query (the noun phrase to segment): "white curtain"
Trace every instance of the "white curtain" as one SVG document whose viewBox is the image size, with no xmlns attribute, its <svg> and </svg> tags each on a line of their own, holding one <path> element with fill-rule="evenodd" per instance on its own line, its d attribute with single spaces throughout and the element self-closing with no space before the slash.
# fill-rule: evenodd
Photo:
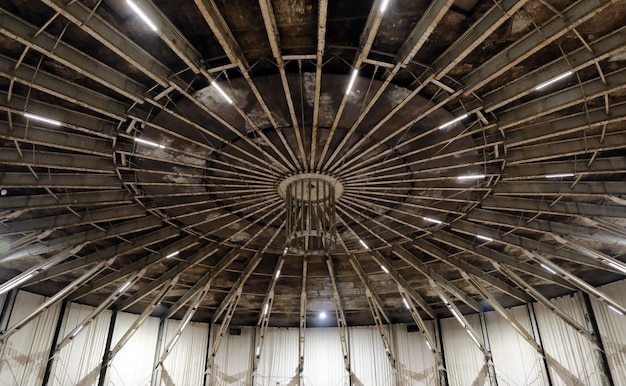
<svg viewBox="0 0 626 386">
<path fill-rule="evenodd" d="M 319 386 L 317 385 L 332 386 L 347 385 L 349 381 L 344 365 L 343 355 L 341 350 L 340 335 L 337 328 L 307 328 L 305 335 L 305 347 L 303 379 L 303 385 L 310 386 Z"/>
<path fill-rule="evenodd" d="M 548 384 L 543 359 L 535 349 L 501 316 L 496 312 L 488 312 L 484 314 L 497 379 L 500 385 L 515 385 L 524 386 Z M 525 305 L 508 309 L 508 313 L 527 331 L 529 335 L 533 336 L 528 310 Z"/>
<path fill-rule="evenodd" d="M 165 386 L 203 385 L 204 377 L 206 358 L 206 350 L 208 339 L 208 324 L 202 323 L 190 322 L 183 331 L 173 348 L 164 362 L 161 371 L 161 384 Z M 180 322 L 179 320 L 167 320 L 165 324 L 164 339 L 164 347 L 175 334 Z"/>
<path fill-rule="evenodd" d="M 447 318 L 441 320 L 441 331 L 448 378 L 450 384 L 457 386 L 481 386 L 489 383 L 488 367 L 486 366 L 483 353 L 475 344 L 468 334 L 455 318 Z M 479 315 L 466 315 L 467 320 L 479 336 L 482 336 Z"/>
<path fill-rule="evenodd" d="M 116 355 L 111 363 L 108 373 L 108 385 L 123 386 L 142 386 L 150 384 L 156 347 L 156 342 L 158 334 L 159 318 L 149 317 L 144 322 L 131 338 Z M 112 350 L 139 316 L 123 312 L 119 312 L 116 318 L 112 342 L 110 349 Z"/>
<path fill-rule="evenodd" d="M 36 318 L 32 320 L 9 338 L 1 350 L 0 365 L 0 385 L 34 385 L 42 383 L 55 328 L 59 315 L 60 305 L 55 305 L 45 311 Z M 19 291 L 8 324 L 9 328 L 27 316 L 45 301 L 45 297 L 22 291 Z"/>
<path fill-rule="evenodd" d="M 397 354 L 396 359 L 396 364 L 398 381 L 398 385 L 403 386 L 415 386 L 434 385 L 436 381 L 436 364 L 434 355 L 427 345 L 426 341 L 421 332 L 407 332 L 405 324 L 398 324 L 393 326 L 393 333 L 395 350 Z M 434 330 L 432 322 L 426 322 L 430 333 L 434 337 Z"/>
<path fill-rule="evenodd" d="M 290 385 L 298 385 L 299 347 L 299 328 L 268 328 L 266 333 L 257 371 L 254 380 L 254 385 L 263 386 Z"/>
<path fill-rule="evenodd" d="M 534 304 L 535 310 L 538 325 L 545 351 L 547 355 L 551 378 L 554 385 L 584 385 L 588 386 L 601 385 L 601 380 L 599 372 L 600 366 L 590 342 L 546 308 L 539 304 Z M 577 293 L 550 300 L 551 302 L 578 322 L 583 326 L 588 326 L 585 317 L 584 304 L 581 293 Z"/>
<path fill-rule="evenodd" d="M 241 327 L 241 335 L 230 335 L 227 329 L 218 349 L 213 367 L 213 372 L 211 380 L 212 385 L 222 386 L 231 385 L 242 386 L 251 384 L 252 370 L 252 360 L 255 331 L 255 327 Z M 212 329 L 211 348 L 215 339 L 215 335 L 219 331 L 220 325 L 212 325 Z"/>
<path fill-rule="evenodd" d="M 607 307 L 607 305 L 592 298 L 592 303 L 606 355 L 608 360 L 611 373 L 615 385 L 626 385 L 626 316 L 620 315 Z M 626 280 L 616 282 L 598 288 L 619 303 L 626 306 Z"/>
<path fill-rule="evenodd" d="M 395 385 L 394 374 L 378 329 L 375 325 L 365 327 L 352 327 L 349 329 L 350 343 L 350 355 L 352 378 L 352 385 L 357 386 L 380 386 Z M 389 330 L 385 325 L 384 332 L 387 337 L 391 335 Z"/>
<path fill-rule="evenodd" d="M 91 323 L 83 328 L 78 335 L 71 340 L 56 356 L 51 384 L 58 385 L 92 385 L 96 383 L 99 376 L 101 362 L 103 357 L 111 315 L 111 311 L 105 310 Z M 59 339 L 61 339 L 74 330 L 92 311 L 93 307 L 70 303 L 67 308 L 66 314 Z"/>
</svg>

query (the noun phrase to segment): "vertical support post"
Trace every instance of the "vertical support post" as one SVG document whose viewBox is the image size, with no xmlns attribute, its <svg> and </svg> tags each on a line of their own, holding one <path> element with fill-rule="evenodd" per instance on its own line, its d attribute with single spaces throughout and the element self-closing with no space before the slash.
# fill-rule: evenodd
<svg viewBox="0 0 626 386">
<path fill-rule="evenodd" d="M 67 305 L 68 304 L 67 300 L 63 300 L 61 304 L 60 310 L 55 329 L 51 345 L 48 356 L 48 362 L 47 362 L 42 382 L 42 386 L 47 386 L 50 382 L 50 378 L 52 374 L 53 369 L 56 355 L 55 353 L 57 345 L 59 342 L 60 335 L 66 311 Z"/>
<path fill-rule="evenodd" d="M 208 332 L 206 350 L 205 363 L 205 367 L 203 381 L 203 386 L 208 386 L 210 373 L 209 375 L 209 361 L 210 355 L 211 341 L 212 325 L 211 323 L 207 323 Z"/>
<path fill-rule="evenodd" d="M 15 300 L 17 295 L 17 289 L 11 289 L 7 294 L 4 304 L 0 313 L 0 333 L 4 333 L 6 331 L 13 308 L 15 304 Z M 1 343 L 0 344 L 5 345 Z"/>
<path fill-rule="evenodd" d="M 109 362 L 111 353 L 111 346 L 112 342 L 113 334 L 115 327 L 117 315 L 118 311 L 113 311 L 111 317 L 103 357 L 101 364 L 100 375 L 98 381 L 98 386 L 105 386 L 108 382 L 108 371 L 110 364 Z"/>
<path fill-rule="evenodd" d="M 438 317 L 434 322 L 436 339 L 439 347 L 440 359 L 440 364 L 435 361 L 435 365 L 437 366 L 438 384 L 440 386 L 448 386 L 449 383 L 447 373 L 445 369 L 447 368 L 446 363 L 443 341 L 441 330 L 441 325 L 440 320 Z"/>
<path fill-rule="evenodd" d="M 613 379 L 601 336 L 589 295 L 583 291 L 582 293 L 585 304 L 589 323 L 597 342 L 597 349 L 594 350 L 601 365 L 601 370 L 602 384 L 608 386 L 615 386 Z"/>
<path fill-rule="evenodd" d="M 487 362 L 489 370 L 490 385 L 497 386 L 498 384 L 492 355 L 487 327 L 486 326 L 486 322 L 484 316 L 484 312 L 479 312 L 479 319 L 481 327 L 481 331 L 483 338 L 483 343 L 486 349 L 489 354 L 489 357 Z"/>
<path fill-rule="evenodd" d="M 150 386 L 158 386 L 160 383 L 161 365 L 160 360 L 161 354 L 160 354 L 163 345 L 165 324 L 166 319 L 163 317 L 161 317 L 158 330 L 155 351 L 153 370 L 151 378 Z"/>
</svg>

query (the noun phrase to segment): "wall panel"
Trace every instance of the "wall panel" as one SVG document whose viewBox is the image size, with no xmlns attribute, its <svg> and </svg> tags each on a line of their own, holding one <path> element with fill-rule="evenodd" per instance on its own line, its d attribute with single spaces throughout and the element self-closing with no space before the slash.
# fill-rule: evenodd
<svg viewBox="0 0 626 386">
<path fill-rule="evenodd" d="M 588 386 L 601 385 L 601 381 L 599 372 L 600 366 L 591 343 L 541 304 L 535 304 L 534 307 L 538 325 L 549 365 L 551 378 L 555 386 L 562 385 L 584 385 Z M 587 327 L 584 304 L 581 293 L 570 296 L 564 296 L 550 301 L 581 324 Z"/>
<path fill-rule="evenodd" d="M 386 353 L 378 328 L 374 326 L 368 326 L 364 327 L 352 327 L 349 329 L 350 341 L 350 352 L 352 385 L 367 385 L 388 386 L 395 385 L 395 379 L 391 365 Z M 390 336 L 391 334 L 388 328 L 384 326 L 386 336 Z"/>
<path fill-rule="evenodd" d="M 318 385 L 332 386 L 347 385 L 349 381 L 344 365 L 339 332 L 337 328 L 308 328 L 305 333 L 305 349 L 303 378 L 304 376 L 303 386 Z"/>
<path fill-rule="evenodd" d="M 111 315 L 111 311 L 104 311 L 91 323 L 82 329 L 79 334 L 70 341 L 66 346 L 61 349 L 55 362 L 51 383 L 57 385 L 91 385 L 96 383 L 99 376 L 100 366 L 104 352 Z M 70 303 L 67 307 L 65 319 L 61 329 L 60 340 L 70 333 L 93 311 L 93 307 Z"/>
<path fill-rule="evenodd" d="M 50 308 L 31 321 L 10 337 L 1 351 L 0 364 L 0 385 L 36 385 L 42 382 L 57 320 L 59 315 L 60 305 L 55 305 Z M 27 316 L 47 299 L 44 297 L 19 290 L 8 324 L 9 328 Z"/>
<path fill-rule="evenodd" d="M 299 328 L 268 328 L 265 338 L 257 372 L 254 384 L 256 385 L 269 386 L 293 384 L 297 384 L 298 377 L 299 355 Z"/>
<path fill-rule="evenodd" d="M 150 383 L 154 360 L 159 323 L 159 318 L 149 317 L 122 348 L 117 354 L 111 363 L 108 373 L 108 384 L 113 385 L 146 385 Z M 135 321 L 138 317 L 138 315 L 123 312 L 119 312 L 116 319 L 111 347 L 111 350 L 115 346 Z"/>
<path fill-rule="evenodd" d="M 203 384 L 206 361 L 206 354 L 208 338 L 208 324 L 202 323 L 190 322 L 183 331 L 173 348 L 165 360 L 161 369 L 161 384 L 165 386 L 199 385 Z M 164 338 L 164 347 L 176 333 L 180 320 L 169 320 L 165 322 Z"/>
<path fill-rule="evenodd" d="M 548 385 L 543 359 L 537 351 L 497 312 L 488 312 L 484 314 L 496 374 L 499 384 L 510 385 Z M 510 315 L 533 337 L 533 333 L 527 307 L 522 305 L 508 310 Z M 511 360 L 512 356 L 516 360 Z"/>
<path fill-rule="evenodd" d="M 435 384 L 436 378 L 436 367 L 435 358 L 432 352 L 427 346 L 426 341 L 421 332 L 407 332 L 406 324 L 398 324 L 393 326 L 393 333 L 395 350 L 397 354 L 396 359 L 396 363 L 398 382 L 398 386 L 416 386 L 431 385 Z M 431 331 L 431 336 L 435 336 L 432 322 L 426 322 Z"/>
<path fill-rule="evenodd" d="M 221 342 L 217 353 L 213 370 L 212 381 L 211 385 L 224 386 L 229 385 L 240 386 L 249 385 L 252 374 L 252 358 L 254 347 L 255 327 L 241 327 L 241 335 L 230 335 L 227 331 Z M 212 325 L 212 342 L 214 338 L 213 333 L 217 333 L 219 329 L 219 325 Z"/>
<path fill-rule="evenodd" d="M 485 363 L 484 356 L 482 352 L 474 343 L 467 333 L 455 318 L 447 318 L 441 320 L 441 331 L 448 378 L 451 385 L 464 385 L 481 386 L 489 383 L 488 372 L 488 368 Z M 466 318 L 479 336 L 481 331 L 480 322 L 478 315 L 467 315 Z"/>
<path fill-rule="evenodd" d="M 610 369 L 615 385 L 626 385 L 626 316 L 621 315 L 610 309 L 604 304 L 592 298 L 592 304 L 597 321 L 599 330 L 603 343 Z M 610 297 L 621 304 L 626 306 L 626 280 L 613 283 L 600 287 L 600 290 L 604 292 Z"/>
</svg>

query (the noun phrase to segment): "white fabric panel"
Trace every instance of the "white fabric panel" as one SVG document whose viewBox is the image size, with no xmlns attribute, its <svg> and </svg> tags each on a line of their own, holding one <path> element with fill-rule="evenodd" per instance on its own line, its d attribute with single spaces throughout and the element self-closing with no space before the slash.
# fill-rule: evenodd
<svg viewBox="0 0 626 386">
<path fill-rule="evenodd" d="M 212 380 L 212 385 L 224 386 L 229 385 L 243 386 L 250 384 L 252 375 L 252 359 L 254 347 L 255 327 L 241 327 L 241 335 L 229 335 L 228 329 L 222 340 L 217 352 L 213 369 Z M 213 345 L 214 335 L 219 331 L 220 325 L 212 325 L 212 333 L 211 348 Z"/>
<path fill-rule="evenodd" d="M 299 328 L 268 328 L 266 333 L 257 371 L 257 374 L 254 379 L 254 385 L 270 386 L 290 384 L 291 381 L 297 383 L 298 379 L 299 351 Z"/>
<path fill-rule="evenodd" d="M 499 384 L 524 386 L 529 385 L 548 385 L 543 359 L 535 349 L 501 316 L 496 312 L 488 312 L 484 314 L 496 374 Z M 527 331 L 529 335 L 533 336 L 530 319 L 525 305 L 508 309 L 509 314 Z"/>
<path fill-rule="evenodd" d="M 111 363 L 108 372 L 108 384 L 122 386 L 141 386 L 150 384 L 153 363 L 155 354 L 159 323 L 159 318 L 149 317 L 122 348 L 117 354 Z M 111 347 L 111 350 L 115 346 L 133 324 L 138 317 L 138 315 L 123 312 L 119 312 L 116 319 Z"/>
<path fill-rule="evenodd" d="M 302 385 L 311 386 L 315 386 L 319 385 L 330 386 L 346 385 L 349 381 L 344 365 L 339 332 L 337 328 L 308 328 L 305 333 L 305 349 L 303 377 Z"/>
<path fill-rule="evenodd" d="M 480 386 L 489 384 L 489 379 L 488 368 L 484 359 L 484 355 L 460 324 L 455 318 L 441 319 L 441 330 L 448 380 L 451 385 L 466 386 Z M 466 315 L 467 320 L 479 336 L 482 336 L 481 331 L 480 320 L 478 315 Z"/>
<path fill-rule="evenodd" d="M 59 316 L 60 305 L 55 305 L 47 310 L 31 321 L 10 337 L 3 348 L 0 360 L 0 385 L 34 385 L 42 383 L 43 378 L 57 320 Z M 22 291 L 19 291 L 8 324 L 9 328 L 27 316 L 45 301 L 45 297 Z"/>
<path fill-rule="evenodd" d="M 600 302 L 592 298 L 592 303 L 598 326 L 613 379 L 615 385 L 626 385 L 626 316 L 620 315 L 608 308 L 606 304 Z M 613 283 L 598 288 L 620 304 L 626 305 L 626 280 Z"/>
<path fill-rule="evenodd" d="M 105 310 L 91 323 L 87 326 L 62 349 L 56 358 L 51 383 L 57 385 L 91 385 L 96 383 L 99 376 L 101 362 L 103 357 L 111 315 L 111 311 Z M 70 303 L 67 308 L 66 314 L 59 338 L 62 339 L 74 329 L 93 311 L 93 307 L 86 306 Z"/>
<path fill-rule="evenodd" d="M 368 326 L 366 327 L 352 327 L 349 329 L 350 343 L 351 376 L 353 385 L 373 386 L 378 386 L 395 385 L 393 370 L 387 356 L 378 328 L 374 326 Z M 390 337 L 390 332 L 387 327 L 384 327 L 386 336 Z"/>
<path fill-rule="evenodd" d="M 168 386 L 199 385 L 203 385 L 206 360 L 206 356 L 208 337 L 208 324 L 204 323 L 189 322 L 185 328 L 171 351 L 165 360 L 161 369 L 161 384 Z M 165 324 L 164 339 L 163 345 L 165 346 L 175 334 L 180 322 L 179 320 L 167 320 Z"/>
<path fill-rule="evenodd" d="M 431 385 L 435 384 L 436 378 L 436 366 L 434 354 L 427 346 L 426 341 L 421 332 L 417 332 L 407 333 L 405 324 L 398 324 L 393 326 L 395 351 L 397 353 L 396 362 L 398 385 L 405 386 L 414 386 Z M 432 322 L 426 322 L 432 336 L 434 337 L 434 330 Z"/>
<path fill-rule="evenodd" d="M 588 386 L 601 385 L 599 371 L 600 367 L 590 342 L 546 308 L 539 304 L 534 304 L 535 310 L 538 325 L 549 365 L 551 378 L 554 385 L 584 385 Z M 584 306 L 581 294 L 570 295 L 550 300 L 554 304 L 577 321 L 583 326 L 587 325 L 585 317 Z"/>
</svg>

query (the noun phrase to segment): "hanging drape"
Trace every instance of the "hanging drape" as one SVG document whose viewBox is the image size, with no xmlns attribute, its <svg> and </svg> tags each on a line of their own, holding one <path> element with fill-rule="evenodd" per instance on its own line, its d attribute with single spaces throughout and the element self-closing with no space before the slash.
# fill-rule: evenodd
<svg viewBox="0 0 626 386">
<path fill-rule="evenodd" d="M 455 318 L 447 318 L 441 320 L 441 331 L 448 378 L 451 385 L 466 386 L 481 386 L 489 383 L 488 367 L 486 366 L 483 353 L 475 344 L 468 334 Z M 481 327 L 478 315 L 467 315 L 466 318 L 478 335 L 481 336 Z"/>
<path fill-rule="evenodd" d="M 305 333 L 305 349 L 303 379 L 303 385 L 310 386 L 315 386 L 319 385 L 332 386 L 347 385 L 349 381 L 344 365 L 339 332 L 337 328 L 308 328 Z"/>
<path fill-rule="evenodd" d="M 268 328 L 265 338 L 256 375 L 254 379 L 254 385 L 261 386 L 292 385 L 298 385 L 299 347 L 299 332 L 298 328 Z"/>
<path fill-rule="evenodd" d="M 613 379 L 615 385 L 626 385 L 626 316 L 619 314 L 607 307 L 607 305 L 592 298 L 593 309 L 595 313 L 600 333 Z M 600 290 L 604 292 L 610 297 L 622 305 L 626 305 L 626 281 L 620 281 L 600 287 Z"/>
<path fill-rule="evenodd" d="M 66 346 L 61 349 L 55 361 L 51 384 L 58 385 L 92 385 L 96 383 L 100 372 L 100 366 L 104 352 L 111 315 L 111 311 L 103 311 L 93 322 L 83 328 L 78 335 L 71 340 Z M 92 311 L 92 307 L 72 303 L 68 305 L 61 331 L 60 340 L 75 329 Z"/>
<path fill-rule="evenodd" d="M 10 337 L 0 351 L 0 385 L 40 385 L 43 379 L 50 348 L 54 334 L 55 327 L 61 306 L 57 305 L 50 308 L 31 321 Z M 27 316 L 47 299 L 44 297 L 19 290 L 8 324 L 9 328 Z"/>
<path fill-rule="evenodd" d="M 254 343 L 255 327 L 241 327 L 241 335 L 231 335 L 228 329 L 222 340 L 218 349 L 213 369 L 211 385 L 224 386 L 228 385 L 239 386 L 249 385 L 252 374 L 252 358 L 254 347 Z M 220 327 L 219 325 L 212 325 L 211 347 Z"/>
<path fill-rule="evenodd" d="M 387 386 L 395 385 L 395 379 L 391 365 L 386 353 L 384 345 L 377 327 L 373 326 L 365 327 L 352 327 L 349 329 L 350 343 L 350 352 L 352 385 L 357 386 Z M 390 337 L 390 332 L 387 326 L 383 326 L 386 337 Z"/>
<path fill-rule="evenodd" d="M 484 314 L 497 379 L 499 384 L 517 386 L 548 385 L 546 375 L 545 365 L 541 356 L 505 319 L 496 312 L 488 312 Z M 533 333 L 527 307 L 525 305 L 512 308 L 507 311 L 532 337 Z M 512 356 L 516 360 L 511 360 Z"/>
<path fill-rule="evenodd" d="M 591 342 L 576 332 L 573 328 L 566 324 L 557 316 L 540 304 L 534 304 L 537 322 L 545 350 L 547 355 L 551 378 L 554 385 L 583 385 L 588 386 L 601 385 L 600 371 L 601 367 Z M 550 300 L 556 306 L 569 315 L 583 326 L 587 326 L 584 302 L 580 293 Z"/>
<path fill-rule="evenodd" d="M 144 386 L 150 384 L 151 376 L 154 360 L 159 323 L 159 318 L 149 317 L 117 354 L 113 359 L 108 371 L 108 384 L 118 386 Z M 116 345 L 138 317 L 138 315 L 123 312 L 119 312 L 116 319 L 112 341 L 111 349 Z"/>
<path fill-rule="evenodd" d="M 398 324 L 393 326 L 393 334 L 396 357 L 396 363 L 398 382 L 398 386 L 419 386 L 434 385 L 436 380 L 436 365 L 435 358 L 432 352 L 428 347 L 422 333 L 418 331 L 414 332 L 407 332 L 407 326 L 404 324 Z M 431 336 L 435 336 L 432 322 L 427 322 L 427 326 L 430 331 Z"/>
<path fill-rule="evenodd" d="M 172 350 L 164 362 L 161 371 L 161 384 L 166 386 L 203 385 L 208 337 L 208 325 L 204 323 L 189 322 Z M 165 323 L 164 338 L 165 336 L 164 345 L 167 344 L 175 333 L 180 322 L 179 320 L 169 320 Z"/>
</svg>

